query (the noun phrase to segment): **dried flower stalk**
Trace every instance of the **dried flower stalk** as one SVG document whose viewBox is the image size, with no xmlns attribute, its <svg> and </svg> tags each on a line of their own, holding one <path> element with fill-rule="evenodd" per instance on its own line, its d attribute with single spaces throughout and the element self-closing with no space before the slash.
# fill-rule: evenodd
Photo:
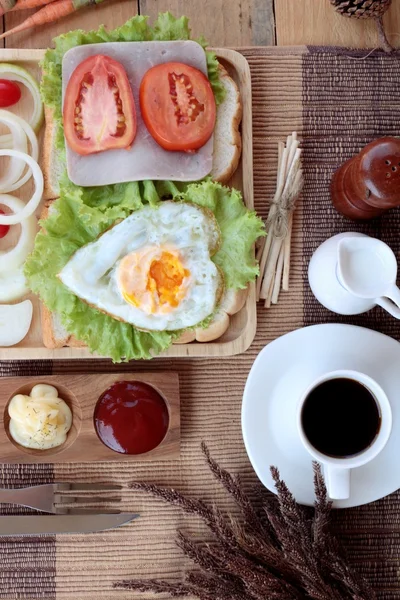
<svg viewBox="0 0 400 600">
<path fill-rule="evenodd" d="M 212 544 L 195 542 L 179 532 L 177 543 L 182 550 L 200 569 L 187 574 L 184 582 L 173 583 L 159 580 L 127 580 L 114 583 L 114 587 L 145 592 L 166 593 L 173 597 L 195 596 L 203 600 L 376 600 L 376 596 L 364 579 L 349 567 L 337 541 L 329 531 L 332 504 L 328 497 L 320 466 L 314 462 L 315 513 L 297 504 L 275 467 L 270 467 L 278 497 L 262 497 L 261 510 L 249 497 L 239 479 L 220 467 L 210 454 L 204 443 L 202 449 L 211 471 L 233 498 L 240 510 L 240 517 L 230 517 L 200 500 L 189 499 L 176 490 L 162 488 L 146 483 L 132 483 L 131 488 L 145 491 L 166 502 L 182 508 L 186 513 L 197 515 L 207 524 L 216 541 Z"/>
</svg>

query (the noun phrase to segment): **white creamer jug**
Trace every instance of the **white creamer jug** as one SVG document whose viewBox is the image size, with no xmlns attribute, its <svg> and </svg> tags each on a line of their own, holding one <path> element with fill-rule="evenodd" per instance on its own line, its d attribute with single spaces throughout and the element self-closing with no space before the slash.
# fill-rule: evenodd
<svg viewBox="0 0 400 600">
<path fill-rule="evenodd" d="M 400 289 L 396 286 L 397 270 L 397 261 L 395 255 L 388 245 L 381 241 L 359 233 L 352 232 L 339 234 L 325 241 L 315 252 L 310 261 L 308 273 L 310 286 L 314 294 L 320 303 L 333 312 L 345 315 L 364 313 L 378 304 L 396 318 L 400 320 Z"/>
</svg>

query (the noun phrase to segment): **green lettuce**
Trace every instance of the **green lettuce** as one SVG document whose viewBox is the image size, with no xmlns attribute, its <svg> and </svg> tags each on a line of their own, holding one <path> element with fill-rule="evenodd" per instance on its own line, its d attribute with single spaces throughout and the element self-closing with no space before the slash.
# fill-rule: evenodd
<svg viewBox="0 0 400 600">
<path fill-rule="evenodd" d="M 181 332 L 143 332 L 128 324 L 122 323 L 92 308 L 75 296 L 60 281 L 57 276 L 76 250 L 95 239 L 118 219 L 124 218 L 148 203 L 156 206 L 166 194 L 177 201 L 194 203 L 212 210 L 221 230 L 221 245 L 213 259 L 224 273 L 226 287 L 236 289 L 243 288 L 258 275 L 258 267 L 254 259 L 253 245 L 256 239 L 264 233 L 263 223 L 253 212 L 246 209 L 239 192 L 208 180 L 198 183 L 176 185 L 169 182 L 135 182 L 111 186 L 84 188 L 73 185 L 65 175 L 61 181 L 61 197 L 53 204 L 50 216 L 41 223 L 42 229 L 36 238 L 34 251 L 26 261 L 25 273 L 30 287 L 50 310 L 59 314 L 62 322 L 67 331 L 84 341 L 92 352 L 111 357 L 115 362 L 150 358 L 168 348 Z"/>
<path fill-rule="evenodd" d="M 41 93 L 44 103 L 54 111 L 54 117 L 57 128 L 55 144 L 58 151 L 63 151 L 65 146 L 62 122 L 62 62 L 64 54 L 71 48 L 81 45 L 106 42 L 159 41 L 190 40 L 190 28 L 186 17 L 175 18 L 168 12 L 160 13 L 153 27 L 149 25 L 147 16 L 138 15 L 133 17 L 120 27 L 113 30 L 107 31 L 103 25 L 97 30 L 87 32 L 82 30 L 75 30 L 59 36 L 54 39 L 55 49 L 48 49 L 42 62 L 43 74 L 41 84 Z M 220 80 L 219 74 L 218 63 L 215 53 L 207 50 L 206 55 L 209 80 L 213 89 L 217 105 L 224 100 L 225 90 Z M 205 49 L 207 45 L 205 38 L 197 40 Z"/>
</svg>

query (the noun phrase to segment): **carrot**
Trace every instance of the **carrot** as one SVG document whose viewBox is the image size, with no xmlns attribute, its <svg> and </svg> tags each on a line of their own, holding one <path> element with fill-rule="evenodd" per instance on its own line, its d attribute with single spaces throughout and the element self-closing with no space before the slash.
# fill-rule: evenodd
<svg viewBox="0 0 400 600">
<path fill-rule="evenodd" d="M 12 9 L 15 5 L 16 4 L 16 0 L 0 0 L 0 16 L 1 16 Z"/>
<path fill-rule="evenodd" d="M 29 17 L 22 23 L 0 35 L 0 40 L 15 33 L 34 27 L 42 26 L 56 21 L 84 7 L 101 3 L 104 0 L 56 0 L 44 6 L 38 11 Z"/>
<path fill-rule="evenodd" d="M 18 0 L 15 5 L 15 6 L 11 8 L 11 10 L 16 11 L 36 8 L 44 6 L 54 1 L 55 0 Z"/>
</svg>

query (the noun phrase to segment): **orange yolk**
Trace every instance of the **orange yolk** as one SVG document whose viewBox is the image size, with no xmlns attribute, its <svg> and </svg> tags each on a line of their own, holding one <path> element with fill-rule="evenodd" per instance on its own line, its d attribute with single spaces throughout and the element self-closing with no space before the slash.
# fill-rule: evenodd
<svg viewBox="0 0 400 600">
<path fill-rule="evenodd" d="M 189 272 L 183 268 L 179 258 L 169 252 L 162 252 L 160 258 L 152 262 L 150 268 L 150 275 L 148 278 L 148 288 L 151 292 L 156 290 L 161 304 L 168 304 L 172 307 L 178 306 L 181 298 L 181 288 L 184 278 L 188 276 Z"/>
<path fill-rule="evenodd" d="M 166 313 L 177 307 L 186 293 L 186 288 L 183 281 L 190 276 L 190 272 L 183 265 L 177 252 L 172 250 L 167 251 L 156 247 L 152 247 L 126 256 L 121 261 L 118 272 L 118 283 L 124 299 L 128 302 L 150 314 L 158 313 Z"/>
</svg>

